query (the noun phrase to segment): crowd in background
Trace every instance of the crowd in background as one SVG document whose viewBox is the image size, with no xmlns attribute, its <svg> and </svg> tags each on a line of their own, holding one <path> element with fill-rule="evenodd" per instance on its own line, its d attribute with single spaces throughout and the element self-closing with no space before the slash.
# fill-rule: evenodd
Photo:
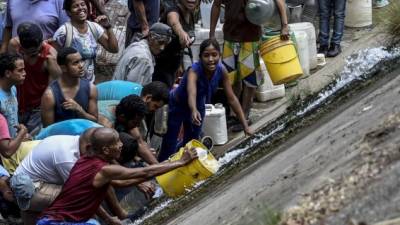
<svg viewBox="0 0 400 225">
<path fill-rule="evenodd" d="M 128 215 L 120 205 L 121 188 L 135 186 L 149 198 L 154 194 L 154 186 L 150 179 L 155 176 L 185 165 L 197 157 L 193 149 L 186 149 L 180 161 L 164 162 L 180 148 L 193 139 L 201 139 L 206 104 L 214 102 L 224 96 L 224 105 L 233 110 L 228 115 L 229 125 L 234 132 L 244 131 L 247 136 L 253 134 L 249 117 L 256 88 L 260 84 L 259 59 L 258 49 L 262 31 L 261 26 L 250 23 L 245 16 L 246 0 L 214 0 L 211 11 L 210 38 L 200 43 L 199 60 L 186 69 L 183 65 L 184 51 L 192 45 L 195 39 L 196 11 L 200 5 L 200 0 L 128 0 L 130 15 L 126 25 L 125 46 L 119 46 L 105 8 L 105 0 L 9 0 L 0 5 L 5 12 L 5 19 L 3 23 L 0 62 L 0 152 L 3 165 L 0 169 L 1 214 L 5 217 L 21 217 L 24 224 L 98 224 L 94 219 L 95 213 L 105 224 L 120 224 Z M 321 15 L 330 14 L 331 6 L 335 13 L 334 34 L 329 45 L 329 18 L 321 16 L 320 51 L 334 57 L 340 53 L 340 42 L 343 32 L 344 0 L 342 4 L 329 5 L 331 1 L 321 0 Z M 111 53 L 124 49 L 110 81 L 96 84 L 96 53 L 100 47 Z M 289 40 L 288 22 L 284 0 L 276 0 L 281 20 L 280 39 Z M 163 118 L 166 128 L 165 133 L 157 133 L 154 129 L 154 113 L 158 110 L 167 110 L 168 118 Z M 225 11 L 223 32 L 224 42 L 222 49 L 214 36 L 222 5 Z M 153 134 L 164 138 L 159 146 L 152 148 L 149 142 Z M 72 135 L 55 135 L 57 130 L 69 131 Z"/>
</svg>

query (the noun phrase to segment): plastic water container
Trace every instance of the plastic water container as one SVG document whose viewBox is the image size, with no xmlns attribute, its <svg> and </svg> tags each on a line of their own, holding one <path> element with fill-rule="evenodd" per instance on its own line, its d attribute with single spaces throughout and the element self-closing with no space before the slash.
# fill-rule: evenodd
<svg viewBox="0 0 400 225">
<path fill-rule="evenodd" d="M 201 0 L 200 9 L 201 17 L 202 27 L 205 28 L 209 29 L 210 28 L 211 12 L 213 1 L 209 2 L 211 3 L 206 3 L 202 1 Z M 221 26 L 220 22 L 219 21 L 219 16 L 217 22 L 217 27 Z"/>
<path fill-rule="evenodd" d="M 186 144 L 187 148 L 195 148 L 199 157 L 188 164 L 182 167 L 173 170 L 163 174 L 156 177 L 156 180 L 161 187 L 165 194 L 170 197 L 178 197 L 183 194 L 189 189 L 193 187 L 198 182 L 206 179 L 211 176 L 217 172 L 220 166 L 218 162 L 214 157 L 202 143 L 196 140 L 192 140 Z M 169 159 L 169 161 L 175 161 L 180 159 L 184 151 L 183 146 L 178 152 Z"/>
<path fill-rule="evenodd" d="M 315 29 L 312 23 L 307 22 L 304 22 L 300 23 L 295 23 L 289 24 L 289 28 L 290 32 L 303 31 L 307 32 L 308 41 L 309 53 L 310 69 L 315 69 L 317 66 L 317 53 L 316 40 L 316 36 Z"/>
<path fill-rule="evenodd" d="M 372 0 L 348 0 L 346 4 L 345 17 L 345 26 L 350 27 L 363 27 L 372 25 Z"/>
<path fill-rule="evenodd" d="M 140 96 L 143 87 L 140 84 L 128 81 L 116 80 L 111 80 L 113 81 L 109 81 L 101 83 L 97 85 L 98 95 L 98 100 L 120 100 L 125 97 L 132 94 Z"/>
<path fill-rule="evenodd" d="M 204 135 L 209 136 L 213 139 L 215 145 L 222 145 L 227 143 L 228 141 L 228 137 L 226 120 L 225 109 L 222 104 L 218 103 L 214 105 L 210 104 L 206 104 L 206 113 L 203 124 L 203 129 Z"/>
<path fill-rule="evenodd" d="M 269 75 L 265 65 L 262 59 L 260 59 L 260 72 L 262 73 L 262 77 L 263 81 L 261 85 L 257 87 L 256 94 L 257 101 L 264 102 L 278 98 L 284 97 L 285 95 L 285 89 L 284 85 L 273 85 L 272 81 Z"/>
<path fill-rule="evenodd" d="M 193 62 L 197 62 L 199 60 L 200 44 L 205 40 L 209 38 L 209 32 L 210 32 L 209 28 L 202 28 L 198 26 L 196 26 L 195 33 L 195 41 L 191 46 L 191 48 L 193 56 Z M 216 28 L 215 33 L 215 37 L 217 40 L 220 46 L 221 52 L 222 50 L 224 41 L 222 27 L 220 26 Z M 192 64 L 190 59 L 189 56 L 185 55 L 183 60 L 184 64 L 184 67 L 187 68 Z"/>
<path fill-rule="evenodd" d="M 310 66 L 309 53 L 308 36 L 306 32 L 304 31 L 296 31 L 294 32 L 295 38 L 295 42 L 301 66 L 303 70 L 303 74 L 306 76 L 309 76 L 310 74 Z"/>
</svg>

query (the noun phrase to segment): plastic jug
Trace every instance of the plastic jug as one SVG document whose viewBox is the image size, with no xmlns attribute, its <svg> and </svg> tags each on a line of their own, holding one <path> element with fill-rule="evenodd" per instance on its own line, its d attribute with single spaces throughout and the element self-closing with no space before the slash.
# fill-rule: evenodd
<svg viewBox="0 0 400 225">
<path fill-rule="evenodd" d="M 289 24 L 289 28 L 290 32 L 303 31 L 307 32 L 308 39 L 309 57 L 310 65 L 310 69 L 315 69 L 317 66 L 317 53 L 316 40 L 316 36 L 315 29 L 312 23 L 307 22 L 303 22 L 301 23 L 295 23 Z"/>
<path fill-rule="evenodd" d="M 284 97 L 285 95 L 285 87 L 283 84 L 279 85 L 273 85 L 272 81 L 269 75 L 265 65 L 262 59 L 260 59 L 260 71 L 262 74 L 262 84 L 257 88 L 256 93 L 256 97 L 258 101 L 263 102 L 264 102 L 278 98 Z"/>
<path fill-rule="evenodd" d="M 309 76 L 310 74 L 310 65 L 309 54 L 308 37 L 307 33 L 304 31 L 296 31 L 294 32 L 295 38 L 295 40 L 297 51 L 302 69 L 305 76 Z"/>
<path fill-rule="evenodd" d="M 372 0 L 349 0 L 346 2 L 345 19 L 345 26 L 350 27 L 363 27 L 372 25 Z"/>
<path fill-rule="evenodd" d="M 206 104 L 206 114 L 204 119 L 203 128 L 204 135 L 209 136 L 214 140 L 214 144 L 217 145 L 222 145 L 227 143 L 228 141 L 228 137 L 226 120 L 225 109 L 222 104 L 218 103 L 214 105 L 210 104 Z"/>
<path fill-rule="evenodd" d="M 272 18 L 274 15 L 277 9 L 274 0 L 249 0 L 246 5 L 245 11 L 247 19 L 253 24 L 262 25 Z"/>
</svg>

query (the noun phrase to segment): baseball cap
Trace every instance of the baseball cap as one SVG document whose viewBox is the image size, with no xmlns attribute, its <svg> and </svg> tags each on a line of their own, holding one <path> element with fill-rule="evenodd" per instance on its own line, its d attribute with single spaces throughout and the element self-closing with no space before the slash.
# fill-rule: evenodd
<svg viewBox="0 0 400 225">
<path fill-rule="evenodd" d="M 171 39 L 173 34 L 172 31 L 171 27 L 165 24 L 157 22 L 158 23 L 154 23 L 150 28 L 149 32 L 156 36 L 156 37 L 160 38 Z"/>
<path fill-rule="evenodd" d="M 42 43 L 43 39 L 43 33 L 41 29 L 37 24 L 29 22 L 23 22 L 18 26 L 17 30 L 17 34 L 19 38 L 21 46 L 26 49 L 34 47 L 37 47 Z"/>
<path fill-rule="evenodd" d="M 11 189 L 13 190 L 17 203 L 21 210 L 25 210 L 29 209 L 30 205 L 30 201 L 32 197 L 35 192 L 35 188 L 33 183 L 29 176 L 25 174 L 18 174 L 11 177 L 10 182 Z"/>
</svg>

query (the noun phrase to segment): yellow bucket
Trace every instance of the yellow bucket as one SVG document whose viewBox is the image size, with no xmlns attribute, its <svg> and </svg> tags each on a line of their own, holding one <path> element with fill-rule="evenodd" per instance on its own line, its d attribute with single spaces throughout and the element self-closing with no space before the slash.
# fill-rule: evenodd
<svg viewBox="0 0 400 225">
<path fill-rule="evenodd" d="M 274 85 L 284 84 L 292 81 L 300 77 L 303 73 L 299 59 L 293 42 L 289 40 L 290 41 L 282 41 L 279 36 L 276 36 L 267 41 L 263 42 L 260 46 L 260 54 L 265 64 L 272 81 Z"/>
<path fill-rule="evenodd" d="M 214 174 L 218 169 L 218 162 L 210 152 L 203 158 L 199 158 L 184 166 L 171 171 L 156 177 L 158 183 L 166 194 L 170 197 L 177 197 L 185 193 L 186 190 L 191 188 L 198 182 L 204 180 Z M 206 150 L 208 149 L 200 142 L 196 140 L 192 140 L 185 145 L 189 148 L 196 147 Z M 183 146 L 178 152 L 169 159 L 171 161 L 175 161 L 180 159 L 184 150 Z M 212 168 L 207 165 L 216 165 L 216 168 Z"/>
</svg>

